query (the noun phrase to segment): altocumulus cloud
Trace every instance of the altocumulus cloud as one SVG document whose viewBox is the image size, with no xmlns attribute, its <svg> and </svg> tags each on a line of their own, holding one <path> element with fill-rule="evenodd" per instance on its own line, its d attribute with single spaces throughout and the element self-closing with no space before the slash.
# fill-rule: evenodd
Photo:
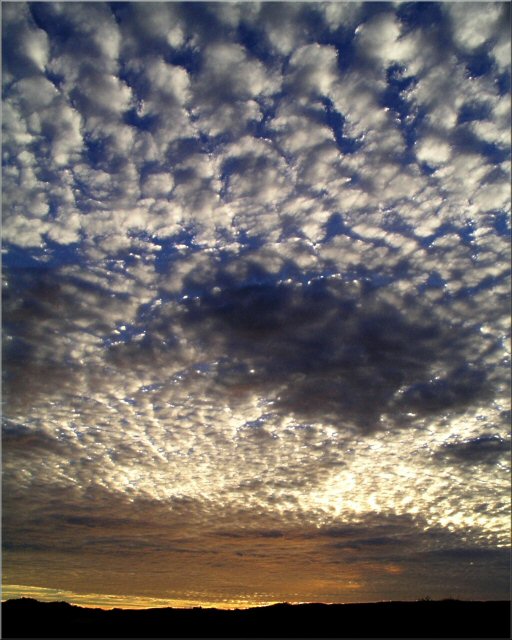
<svg viewBox="0 0 512 640">
<path fill-rule="evenodd" d="M 4 564 L 6 583 L 84 594 L 160 598 L 181 602 L 253 603 L 287 599 L 338 601 L 416 596 L 418 579 L 432 596 L 505 597 L 509 532 L 510 37 L 508 4 L 264 3 L 5 3 L 3 11 L 4 459 Z"/>
</svg>

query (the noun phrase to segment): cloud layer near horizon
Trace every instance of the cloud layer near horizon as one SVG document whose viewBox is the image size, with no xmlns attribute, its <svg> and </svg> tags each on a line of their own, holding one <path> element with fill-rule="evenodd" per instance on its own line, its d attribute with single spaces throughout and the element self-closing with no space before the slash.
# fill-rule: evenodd
<svg viewBox="0 0 512 640">
<path fill-rule="evenodd" d="M 509 357 L 510 73 L 509 7 L 504 3 L 439 4 L 331 3 L 131 3 L 8 3 L 3 5 L 4 430 L 4 532 L 7 582 L 93 593 L 235 601 L 376 599 L 409 594 L 419 576 L 432 595 L 504 595 L 508 562 L 502 553 L 509 542 L 510 361 Z"/>
</svg>

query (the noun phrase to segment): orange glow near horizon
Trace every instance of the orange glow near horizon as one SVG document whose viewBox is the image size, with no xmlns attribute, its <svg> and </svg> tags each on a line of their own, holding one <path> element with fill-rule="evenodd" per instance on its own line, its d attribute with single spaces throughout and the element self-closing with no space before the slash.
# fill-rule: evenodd
<svg viewBox="0 0 512 640">
<path fill-rule="evenodd" d="M 354 602 L 332 602 L 320 600 L 283 600 L 253 601 L 238 599 L 213 600 L 201 599 L 196 600 L 173 598 L 159 598 L 88 593 L 80 594 L 71 591 L 24 585 L 4 585 L 2 589 L 2 604 L 10 599 L 25 598 L 30 598 L 43 602 L 65 602 L 71 605 L 87 608 L 106 610 L 120 609 L 129 610 L 140 610 L 162 608 L 190 609 L 195 608 L 227 610 L 258 608 L 284 603 L 294 605 L 317 603 L 328 605 L 335 604 L 354 604 Z M 348 589 L 358 590 L 360 585 L 347 585 Z M 376 600 L 357 601 L 358 604 L 376 602 Z"/>
<path fill-rule="evenodd" d="M 2 603 L 9 599 L 24 598 L 32 598 L 44 602 L 66 602 L 70 604 L 86 608 L 97 608 L 105 610 L 110 610 L 115 608 L 131 610 L 136 609 L 163 608 L 181 608 L 188 609 L 197 607 L 222 609 L 226 610 L 259 607 L 277 604 L 280 600 L 258 601 L 251 602 L 244 600 L 231 599 L 222 601 L 202 599 L 157 598 L 140 596 L 124 596 L 112 594 L 101 594 L 89 593 L 79 594 L 71 591 L 24 585 L 4 585 L 2 589 Z"/>
</svg>

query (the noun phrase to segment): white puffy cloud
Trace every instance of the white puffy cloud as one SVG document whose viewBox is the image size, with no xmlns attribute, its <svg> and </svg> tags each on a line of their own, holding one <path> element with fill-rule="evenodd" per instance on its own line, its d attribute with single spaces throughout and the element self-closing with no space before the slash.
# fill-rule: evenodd
<svg viewBox="0 0 512 640">
<path fill-rule="evenodd" d="M 199 128 L 213 137 L 230 131 L 243 133 L 245 126 L 251 121 L 261 120 L 260 108 L 255 99 L 261 99 L 279 90 L 279 80 L 275 73 L 264 68 L 261 62 L 256 59 L 250 59 L 243 46 L 237 44 L 212 42 L 203 49 L 203 64 L 199 75 L 192 88 L 194 104 L 192 113 L 197 119 Z"/>
<path fill-rule="evenodd" d="M 445 164 L 450 159 L 451 153 L 450 145 L 441 139 L 433 137 L 425 137 L 418 143 L 416 154 L 418 158 L 421 162 L 425 162 L 434 166 Z"/>
<path fill-rule="evenodd" d="M 6 72 L 3 77 L 4 83 L 8 83 L 17 78 L 36 76 L 43 71 L 48 61 L 49 47 L 48 37 L 45 31 L 37 27 L 26 4 L 18 4 L 5 7 L 2 11 L 2 17 L 5 48 Z"/>
<path fill-rule="evenodd" d="M 402 50 L 404 46 L 400 39 L 401 32 L 400 25 L 398 21 L 393 13 L 384 13 L 377 16 L 371 20 L 357 27 L 355 32 L 357 37 L 357 45 L 361 55 L 366 56 L 380 65 L 387 66 L 393 62 L 400 61 L 404 54 Z M 405 53 L 407 50 L 407 45 L 405 45 Z"/>
<path fill-rule="evenodd" d="M 476 49 L 490 40 L 494 38 L 500 26 L 500 22 L 505 21 L 506 17 L 505 7 L 499 3 L 494 2 L 488 3 L 475 2 L 464 5 L 450 4 L 442 7 L 452 19 L 452 27 L 456 43 L 463 48 L 470 50 Z"/>
<path fill-rule="evenodd" d="M 331 46 L 322 46 L 318 44 L 310 44 L 299 48 L 293 54 L 290 59 L 290 73 L 288 77 L 291 89 L 294 93 L 303 94 L 311 94 L 330 95 L 332 85 L 336 80 L 338 76 L 337 71 L 337 54 L 335 48 Z"/>
<path fill-rule="evenodd" d="M 306 32 L 307 32 L 306 20 L 304 14 L 304 7 L 299 4 L 288 4 L 281 6 L 263 3 L 258 6 L 259 12 L 252 12 L 247 16 L 248 20 L 258 25 L 265 35 L 268 43 L 274 52 L 281 55 L 287 55 L 291 54 L 293 50 L 302 44 L 307 40 Z"/>
<path fill-rule="evenodd" d="M 319 3 L 318 10 L 324 14 L 326 23 L 331 30 L 336 30 L 341 26 L 350 27 L 354 27 L 357 23 L 358 18 L 361 13 L 361 5 L 357 3 L 346 3 L 325 2 Z"/>
<path fill-rule="evenodd" d="M 159 173 L 157 174 L 150 174 L 144 181 L 143 192 L 144 196 L 149 197 L 153 196 L 156 197 L 169 195 L 172 190 L 174 185 L 174 181 L 171 174 Z"/>
</svg>

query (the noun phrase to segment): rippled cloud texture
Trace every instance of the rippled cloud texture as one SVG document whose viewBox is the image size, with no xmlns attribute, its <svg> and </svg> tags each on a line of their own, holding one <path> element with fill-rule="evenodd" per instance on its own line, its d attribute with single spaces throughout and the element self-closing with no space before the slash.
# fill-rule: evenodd
<svg viewBox="0 0 512 640">
<path fill-rule="evenodd" d="M 510 16 L 508 3 L 157 3 L 43 3 L 3 3 L 3 262 L 4 288 L 3 567 L 7 593 L 75 593 L 80 602 L 147 602 L 214 603 L 224 607 L 286 600 L 336 602 L 423 597 L 508 598 L 510 414 Z"/>
</svg>

